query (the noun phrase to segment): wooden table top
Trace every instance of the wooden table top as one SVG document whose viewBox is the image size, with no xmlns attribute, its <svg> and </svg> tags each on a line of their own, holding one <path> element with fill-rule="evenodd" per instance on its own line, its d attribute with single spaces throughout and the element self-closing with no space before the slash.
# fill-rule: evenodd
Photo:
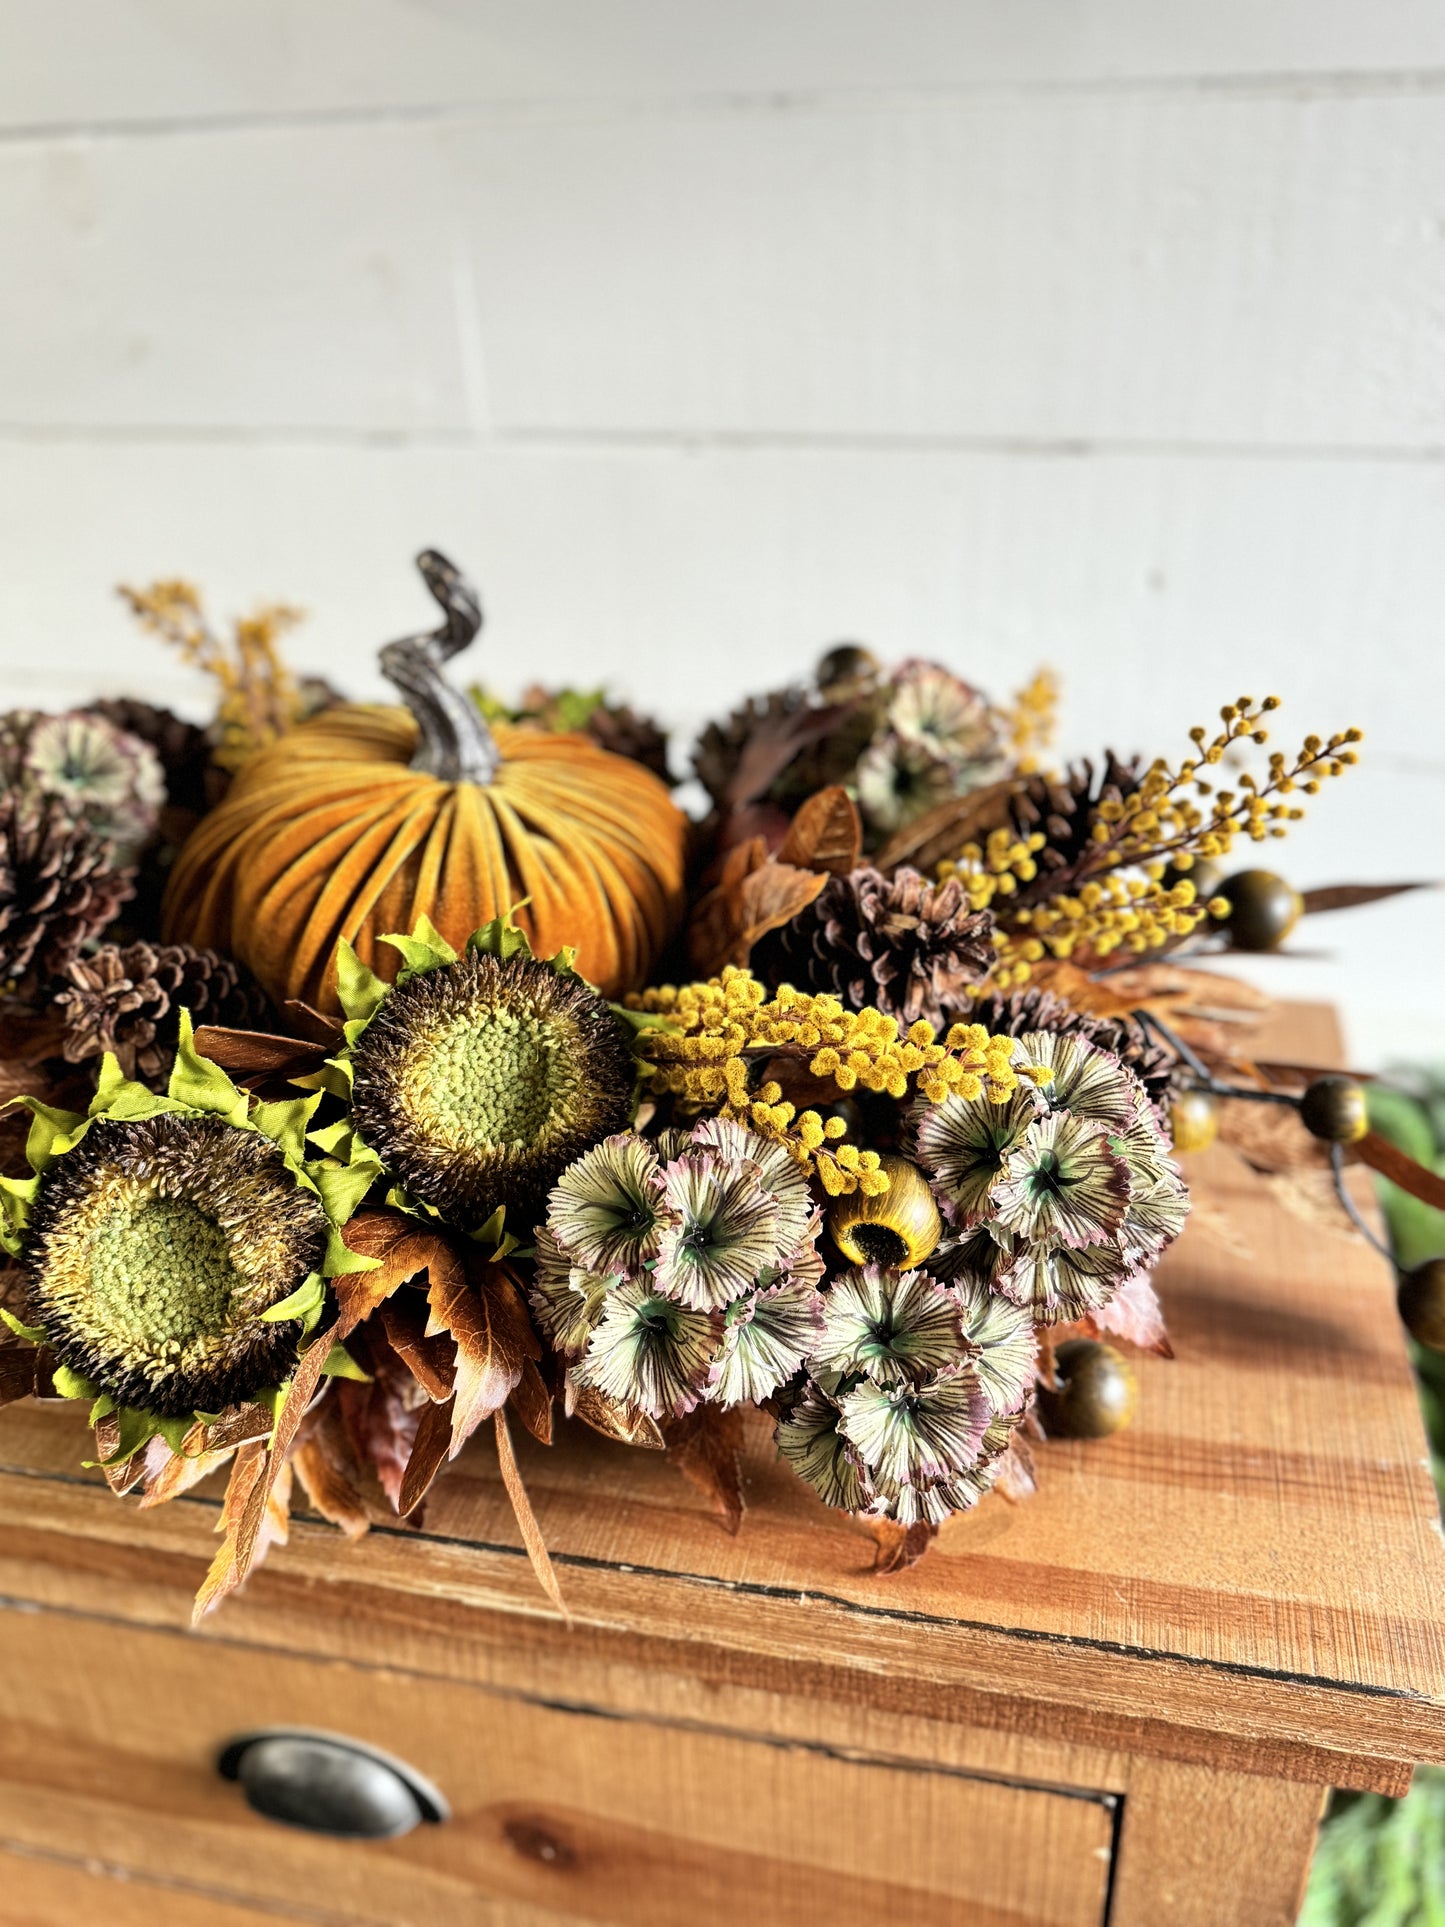
<svg viewBox="0 0 1445 1927">
<path fill-rule="evenodd" d="M 947 1526 L 923 1563 L 891 1578 L 871 1575 L 872 1542 L 863 1525 L 825 1509 L 777 1460 L 763 1422 L 750 1431 L 746 1520 L 734 1539 L 660 1456 L 613 1445 L 570 1425 L 552 1449 L 521 1445 L 522 1467 L 573 1618 L 563 1627 L 533 1583 L 488 1442 L 474 1442 L 434 1491 L 420 1532 L 390 1524 L 357 1543 L 307 1521 L 198 1636 L 263 1641 L 459 1671 L 471 1636 L 530 1641 L 555 1653 L 649 1648 L 662 1665 L 792 1690 L 847 1691 L 887 1709 L 1329 1783 L 1398 1786 L 1409 1763 L 1445 1757 L 1445 1555 L 1424 1441 L 1387 1266 L 1355 1239 L 1287 1213 L 1232 1153 L 1219 1148 L 1189 1161 L 1190 1181 L 1233 1226 L 1247 1257 L 1198 1224 L 1171 1253 L 1159 1280 L 1177 1359 L 1140 1361 L 1141 1401 L 1133 1427 L 1110 1441 L 1039 1447 L 1039 1495 L 1020 1507 L 994 1496 Z M 149 1514 L 118 1503 L 77 1468 L 85 1441 L 79 1409 L 26 1406 L 0 1412 L 0 1589 L 12 1597 L 179 1626 L 211 1550 L 217 1500 L 207 1490 Z M 1269 1041 L 1272 1054 L 1328 1063 L 1339 1041 L 1331 1012 L 1304 1004 L 1282 1011 Z"/>
</svg>

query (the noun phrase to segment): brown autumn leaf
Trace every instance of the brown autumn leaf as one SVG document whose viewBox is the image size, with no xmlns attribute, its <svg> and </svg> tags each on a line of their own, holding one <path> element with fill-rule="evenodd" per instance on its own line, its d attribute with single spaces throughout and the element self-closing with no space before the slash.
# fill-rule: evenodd
<svg viewBox="0 0 1445 1927">
<path fill-rule="evenodd" d="M 1095 1328 L 1091 1336 L 1116 1336 L 1141 1349 L 1171 1360 L 1175 1356 L 1167 1331 L 1162 1309 L 1151 1280 L 1143 1274 L 1138 1274 L 1121 1286 L 1109 1304 L 1093 1313 L 1082 1322 Z"/>
<path fill-rule="evenodd" d="M 629 1407 L 590 1386 L 580 1386 L 568 1376 L 566 1414 L 575 1417 L 606 1438 L 643 1449 L 664 1450 L 667 1443 L 657 1422 L 636 1408 Z"/>
<path fill-rule="evenodd" d="M 456 1370 L 450 1455 L 454 1459 L 477 1426 L 503 1407 L 521 1377 L 526 1359 L 539 1360 L 542 1354 L 515 1272 L 503 1262 L 486 1259 L 475 1245 L 465 1252 L 448 1245 L 445 1258 L 438 1252 L 429 1264 L 427 1337 L 448 1331 L 456 1344 Z"/>
<path fill-rule="evenodd" d="M 1414 1197 L 1438 1209 L 1445 1209 L 1445 1179 L 1421 1165 L 1377 1132 L 1370 1130 L 1351 1147 L 1365 1163 Z"/>
<path fill-rule="evenodd" d="M 1436 881 L 1417 881 L 1380 884 L 1347 884 L 1319 887 L 1302 893 L 1303 910 L 1308 915 L 1366 905 L 1405 893 L 1439 887 Z"/>
<path fill-rule="evenodd" d="M 553 1436 L 552 1395 L 536 1363 L 527 1358 L 524 1363 L 521 1377 L 508 1403 L 529 1433 L 543 1445 L 551 1445 Z"/>
<path fill-rule="evenodd" d="M 187 1438 L 188 1451 L 178 1455 L 167 1450 L 157 1463 L 152 1462 L 148 1448 L 143 1491 L 139 1503 L 140 1509 L 150 1509 L 169 1502 L 203 1481 L 227 1462 L 234 1447 L 211 1450 L 192 1447 L 192 1437 Z"/>
<path fill-rule="evenodd" d="M 827 872 L 800 869 L 769 855 L 764 840 L 758 836 L 727 851 L 717 884 L 703 895 L 695 907 L 687 938 L 693 967 L 700 977 L 712 977 L 728 964 L 745 965 L 756 942 L 768 932 L 787 923 L 820 894 L 827 880 Z"/>
<path fill-rule="evenodd" d="M 299 1360 L 278 1413 L 270 1442 L 242 1446 L 237 1455 L 237 1468 L 244 1459 L 249 1467 L 253 1448 L 261 1453 L 233 1530 L 226 1528 L 224 1541 L 197 1596 L 193 1613 L 194 1624 L 240 1586 L 271 1542 L 285 1542 L 285 1515 L 291 1480 L 288 1458 L 299 1427 L 319 1385 L 323 1366 L 334 1344 L 341 1341 L 357 1323 L 354 1307 L 318 1333 Z M 335 1281 L 339 1285 L 376 1276 L 367 1272 Z M 223 1507 L 223 1522 L 230 1512 Z"/>
<path fill-rule="evenodd" d="M 529 1499 L 515 1456 L 504 1410 L 498 1409 L 493 1415 L 499 1462 L 503 1483 L 520 1529 L 525 1549 L 539 1584 L 564 1618 L 570 1620 L 552 1562 Z"/>
<path fill-rule="evenodd" d="M 857 867 L 861 856 L 862 824 L 856 804 L 841 785 L 832 785 L 817 792 L 800 806 L 776 855 L 777 862 L 801 869 L 843 875 Z"/>
<path fill-rule="evenodd" d="M 1018 1431 L 1011 1435 L 1006 1449 L 1000 1461 L 993 1488 L 1009 1504 L 1020 1504 L 1034 1496 L 1038 1489 L 1034 1456 L 1028 1440 Z"/>
<path fill-rule="evenodd" d="M 452 1433 L 452 1400 L 442 1404 L 427 1402 L 422 1408 L 415 1439 L 396 1503 L 399 1515 L 409 1517 L 421 1503 L 448 1454 Z"/>
<path fill-rule="evenodd" d="M 239 1527 L 252 1494 L 263 1482 L 268 1456 L 265 1441 L 252 1441 L 240 1447 L 235 1454 L 216 1526 L 222 1540 L 194 1601 L 192 1620 L 194 1626 L 241 1582 L 236 1573 Z"/>
<path fill-rule="evenodd" d="M 708 1502 L 728 1533 L 737 1534 L 746 1507 L 742 1486 L 741 1458 L 744 1441 L 742 1414 L 737 1408 L 726 1410 L 703 1403 L 684 1416 L 665 1419 L 660 1427 L 668 1460 Z"/>
<path fill-rule="evenodd" d="M 921 1559 L 937 1536 L 938 1528 L 930 1523 L 922 1522 L 906 1527 L 893 1520 L 871 1518 L 865 1522 L 876 1544 L 871 1570 L 876 1575 L 891 1575 L 905 1570 Z"/>
<path fill-rule="evenodd" d="M 195 1032 L 196 1050 L 221 1067 L 240 1085 L 249 1085 L 255 1082 L 284 1082 L 320 1070 L 333 1048 L 285 1035 L 203 1024 Z"/>
<path fill-rule="evenodd" d="M 837 730 L 853 713 L 857 705 L 852 702 L 820 706 L 772 707 L 757 717 L 724 790 L 721 801 L 731 809 L 738 809 L 760 798 L 805 747 Z"/>
<path fill-rule="evenodd" d="M 417 1383 L 431 1400 L 444 1403 L 453 1393 L 456 1377 L 456 1345 L 449 1333 L 427 1336 L 428 1311 L 427 1300 L 418 1292 L 403 1292 L 392 1298 L 379 1313 L 383 1333 L 390 1346 L 411 1372 Z"/>
<path fill-rule="evenodd" d="M 369 1383 L 338 1378 L 332 1393 L 357 1466 L 370 1466 L 393 1508 L 399 1508 L 400 1494 L 427 1395 L 407 1363 L 387 1341 L 385 1333 L 368 1324 L 357 1346 L 359 1361 L 370 1374 Z"/>
<path fill-rule="evenodd" d="M 333 1395 L 323 1399 L 303 1420 L 292 1454 L 292 1464 L 312 1506 L 321 1516 L 341 1529 L 349 1538 L 359 1539 L 369 1530 L 370 1522 L 360 1482 L 360 1470 L 334 1388 Z M 340 1381 L 361 1392 L 374 1389 L 351 1381 Z"/>
<path fill-rule="evenodd" d="M 1018 786 L 1018 778 L 1007 778 L 936 805 L 896 832 L 883 846 L 874 860 L 877 868 L 888 873 L 905 864 L 930 875 L 940 862 L 956 858 L 966 843 L 983 840 L 993 829 L 1007 826 L 1009 819 L 1008 805 Z"/>
<path fill-rule="evenodd" d="M 332 1051 L 344 1041 L 344 1025 L 341 1020 L 321 1012 L 305 1001 L 288 998 L 284 1007 L 285 1013 L 292 1021 L 298 1033 L 310 1042 L 324 1044 Z"/>
<path fill-rule="evenodd" d="M 126 1460 L 118 1463 L 108 1463 L 120 1445 L 120 1426 L 118 1415 L 108 1414 L 95 1421 L 92 1429 L 95 1442 L 95 1457 L 110 1492 L 122 1497 L 146 1476 L 146 1447 L 141 1447 Z"/>
<path fill-rule="evenodd" d="M 1233 1098 L 1218 1101 L 1219 1137 L 1257 1171 L 1267 1173 L 1327 1167 L 1329 1151 L 1306 1130 L 1293 1106 Z"/>
</svg>

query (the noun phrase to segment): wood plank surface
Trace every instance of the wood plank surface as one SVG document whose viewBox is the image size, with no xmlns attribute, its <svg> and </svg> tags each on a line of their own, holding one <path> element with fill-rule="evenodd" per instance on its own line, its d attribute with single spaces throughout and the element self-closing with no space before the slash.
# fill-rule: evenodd
<svg viewBox="0 0 1445 1927">
<path fill-rule="evenodd" d="M 916 1761 L 842 1757 L 827 1748 L 702 1732 L 644 1719 L 624 1719 L 281 1654 L 218 1655 L 185 1636 L 36 1614 L 11 1621 L 0 1693 L 0 1801 L 5 1835 L 56 1852 L 82 1841 L 97 1858 L 150 1875 L 381 1927 L 466 1927 L 478 1920 L 508 1923 L 533 1906 L 550 1919 L 616 1923 L 616 1927 L 731 1927 L 744 1907 L 783 1927 L 873 1927 L 947 1927 L 963 1905 L 977 1927 L 1094 1927 L 1103 1917 L 1116 1803 L 1108 1796 L 1013 1785 Z M 252 1813 L 213 1763 L 233 1735 L 273 1723 L 337 1729 L 398 1754 L 445 1790 L 453 1811 L 446 1824 L 366 1847 L 275 1826 Z"/>
<path fill-rule="evenodd" d="M 355 1547 L 308 1525 L 207 1628 L 211 1636 L 343 1652 L 435 1672 L 484 1673 L 489 1649 L 522 1648 L 542 1671 L 577 1661 L 642 1665 L 770 1691 L 817 1676 L 818 1689 L 904 1715 L 1325 1783 L 1398 1783 L 1414 1760 L 1445 1757 L 1445 1672 L 1438 1607 L 1445 1563 L 1418 1415 L 1386 1267 L 1351 1240 L 1283 1214 L 1263 1185 L 1221 1151 L 1195 1163 L 1194 1180 L 1252 1247 L 1244 1260 L 1192 1228 L 1171 1257 L 1160 1285 L 1179 1358 L 1141 1363 L 1142 1407 L 1131 1431 L 1099 1445 L 1052 1443 L 1041 1451 L 1041 1494 L 1017 1509 L 994 1497 L 950 1527 L 920 1567 L 885 1581 L 870 1576 L 865 1529 L 823 1508 L 777 1464 L 763 1428 L 754 1429 L 748 1459 L 750 1514 L 731 1540 L 666 1464 L 567 1428 L 559 1447 L 525 1453 L 523 1467 L 573 1615 L 564 1628 L 533 1587 L 490 1453 L 472 1448 L 439 1486 L 421 1533 L 385 1528 Z M 176 1623 L 206 1554 L 215 1501 L 202 1497 L 139 1516 L 77 1474 L 79 1413 L 14 1407 L 0 1421 L 0 1586 L 14 1597 Z M 1327 1058 L 1333 1037 L 1324 1011 L 1286 1012 L 1271 1049 Z"/>
<path fill-rule="evenodd" d="M 1297 1916 L 1323 1804 L 1320 1788 L 1230 1775 L 1173 1762 L 1142 1762 L 1135 1774 L 1125 1814 L 1108 1927 L 1291 1927 Z"/>
</svg>

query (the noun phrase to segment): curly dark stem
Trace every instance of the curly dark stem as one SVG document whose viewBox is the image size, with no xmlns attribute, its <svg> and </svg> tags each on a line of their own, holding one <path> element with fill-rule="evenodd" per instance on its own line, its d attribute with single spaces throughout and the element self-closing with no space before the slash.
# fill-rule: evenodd
<svg viewBox="0 0 1445 1927">
<path fill-rule="evenodd" d="M 380 669 L 398 690 L 418 725 L 420 741 L 410 767 L 446 781 L 487 784 L 494 780 L 500 761 L 498 748 L 476 704 L 447 681 L 441 665 L 469 644 L 480 630 L 482 618 L 476 591 L 442 554 L 428 549 L 417 556 L 417 566 L 446 619 L 437 630 L 390 643 L 380 651 Z"/>
<path fill-rule="evenodd" d="M 1370 1246 L 1394 1268 L 1396 1263 L 1393 1253 L 1366 1222 L 1350 1193 L 1346 1184 L 1343 1145 L 1333 1142 L 1330 1147 L 1331 1173 L 1337 1199 L 1357 1230 Z"/>
</svg>

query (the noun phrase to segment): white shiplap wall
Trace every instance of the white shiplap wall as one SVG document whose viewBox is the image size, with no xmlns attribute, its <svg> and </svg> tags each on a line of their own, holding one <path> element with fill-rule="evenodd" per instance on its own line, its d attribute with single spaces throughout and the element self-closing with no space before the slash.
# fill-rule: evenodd
<svg viewBox="0 0 1445 1927">
<path fill-rule="evenodd" d="M 1218 0 L 1209 8 L 1117 0 L 530 0 L 0 0 L 0 698 L 53 703 L 127 685 L 194 708 L 201 692 L 127 626 L 109 591 L 117 578 L 187 572 L 225 609 L 274 593 L 308 606 L 304 661 L 370 693 L 373 646 L 427 616 L 407 558 L 424 541 L 444 546 L 480 577 L 490 616 L 483 665 L 501 683 L 599 676 L 688 726 L 750 684 L 783 680 L 841 634 L 891 653 L 934 653 L 998 689 L 1046 659 L 1065 676 L 1067 746 L 1169 747 L 1240 689 L 1286 695 L 1285 729 L 1366 726 L 1366 766 L 1319 805 L 1286 861 L 1299 882 L 1438 871 L 1445 818 L 1445 664 L 1445 10 L 1434 0 Z M 1432 896 L 1314 924 L 1307 956 L 1265 966 L 1269 982 L 1343 998 L 1360 1058 L 1445 1053 L 1441 901 Z"/>
</svg>

